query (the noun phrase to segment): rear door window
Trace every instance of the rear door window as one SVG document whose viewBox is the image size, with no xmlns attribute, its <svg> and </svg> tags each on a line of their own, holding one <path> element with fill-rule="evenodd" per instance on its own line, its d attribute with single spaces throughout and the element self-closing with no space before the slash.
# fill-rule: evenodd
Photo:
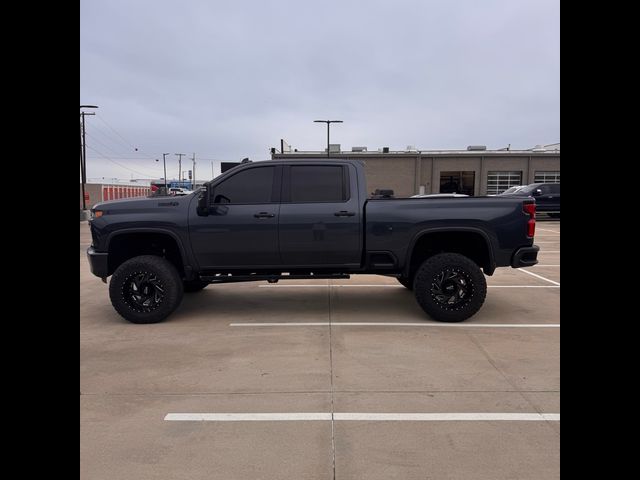
<svg viewBox="0 0 640 480">
<path fill-rule="evenodd" d="M 348 192 L 346 186 L 346 180 L 345 169 L 341 166 L 323 166 L 317 165 L 299 166 L 295 165 L 290 167 L 290 199 L 292 203 L 321 202 L 331 203 L 348 201 Z"/>
</svg>

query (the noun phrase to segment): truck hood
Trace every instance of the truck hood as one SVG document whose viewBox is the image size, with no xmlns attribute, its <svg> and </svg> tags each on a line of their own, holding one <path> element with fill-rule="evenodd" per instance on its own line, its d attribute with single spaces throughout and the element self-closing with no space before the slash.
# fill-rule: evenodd
<svg viewBox="0 0 640 480">
<path fill-rule="evenodd" d="M 160 207 L 164 207 L 170 205 L 176 205 L 186 204 L 191 202 L 192 194 L 182 196 L 165 196 L 143 197 L 138 197 L 112 200 L 99 203 L 94 206 L 91 210 L 101 210 L 107 213 L 119 213 L 129 211 L 151 210 Z"/>
</svg>

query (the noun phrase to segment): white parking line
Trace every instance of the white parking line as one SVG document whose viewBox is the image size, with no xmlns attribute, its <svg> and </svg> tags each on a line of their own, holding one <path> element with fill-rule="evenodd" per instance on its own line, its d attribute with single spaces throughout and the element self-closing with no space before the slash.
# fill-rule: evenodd
<svg viewBox="0 0 640 480">
<path fill-rule="evenodd" d="M 487 288 L 560 288 L 560 287 L 559 283 L 558 285 L 488 285 Z"/>
<path fill-rule="evenodd" d="M 165 421 L 304 421 L 327 420 L 331 420 L 331 413 L 168 413 L 164 418 Z"/>
<path fill-rule="evenodd" d="M 330 326 L 334 327 L 345 326 L 388 326 L 427 327 L 431 327 L 452 328 L 450 327 L 468 328 L 472 327 L 479 328 L 559 328 L 561 324 L 475 324 L 471 323 L 467 324 L 463 323 L 429 323 L 425 322 L 417 323 L 383 322 L 288 322 L 276 322 L 270 323 L 263 322 L 259 323 L 230 323 L 229 326 L 234 327 L 264 327 L 297 326 Z"/>
<path fill-rule="evenodd" d="M 258 285 L 259 288 L 299 288 L 322 287 L 374 287 L 397 288 L 406 288 L 401 285 L 377 284 L 355 284 L 351 285 L 337 284 L 328 285 L 330 284 L 310 284 L 286 285 Z"/>
<path fill-rule="evenodd" d="M 334 413 L 334 420 L 341 420 L 372 421 L 560 421 L 560 413 L 462 413 Z"/>
<path fill-rule="evenodd" d="M 559 235 L 560 233 L 560 232 L 548 229 L 541 228 L 537 228 L 538 231 L 544 231 L 554 233 Z"/>
<path fill-rule="evenodd" d="M 520 269 L 516 269 L 518 270 L 529 275 L 531 275 L 538 278 L 551 283 L 557 286 L 560 286 L 560 283 L 554 281 L 542 276 L 526 270 Z"/>
<path fill-rule="evenodd" d="M 342 285 L 312 284 L 304 284 L 302 285 L 258 285 L 259 288 L 308 288 L 331 287 L 371 287 L 394 288 L 404 289 L 403 285 L 374 284 L 364 284 Z M 559 287 L 559 283 L 557 286 L 537 285 L 488 285 L 488 288 L 555 288 Z"/>
<path fill-rule="evenodd" d="M 302 413 L 294 412 L 292 413 L 169 413 L 164 417 L 164 421 L 213 421 L 217 422 L 262 421 L 316 421 L 320 420 L 329 421 L 333 420 L 344 421 L 560 421 L 560 413 L 353 413 L 349 412 L 341 413 L 324 413 Z"/>
</svg>

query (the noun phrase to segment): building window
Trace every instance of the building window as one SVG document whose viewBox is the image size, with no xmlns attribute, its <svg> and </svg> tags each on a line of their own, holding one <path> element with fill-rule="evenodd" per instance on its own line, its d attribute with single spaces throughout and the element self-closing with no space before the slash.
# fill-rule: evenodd
<svg viewBox="0 0 640 480">
<path fill-rule="evenodd" d="M 459 193 L 474 196 L 475 171 L 444 171 L 440 173 L 440 193 Z"/>
<path fill-rule="evenodd" d="M 503 192 L 509 188 L 515 186 L 522 185 L 522 171 L 489 171 L 487 179 L 487 194 L 498 194 Z"/>
<path fill-rule="evenodd" d="M 542 171 L 540 172 L 535 172 L 534 183 L 560 183 L 560 171 Z"/>
</svg>

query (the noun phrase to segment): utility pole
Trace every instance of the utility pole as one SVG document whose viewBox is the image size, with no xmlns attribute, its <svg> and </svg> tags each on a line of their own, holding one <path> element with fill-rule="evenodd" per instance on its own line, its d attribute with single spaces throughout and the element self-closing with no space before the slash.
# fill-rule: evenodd
<svg viewBox="0 0 640 480">
<path fill-rule="evenodd" d="M 343 123 L 343 121 L 341 120 L 314 120 L 314 123 L 326 123 L 327 125 L 327 157 L 331 156 L 330 155 L 330 124 L 333 123 Z"/>
<path fill-rule="evenodd" d="M 166 163 L 166 155 L 170 154 L 168 153 L 163 153 L 163 163 L 164 167 L 165 193 L 167 193 L 168 189 L 167 182 Z"/>
<path fill-rule="evenodd" d="M 178 180 L 180 184 L 181 181 L 181 177 L 182 173 L 181 168 L 181 157 L 185 155 L 186 154 L 178 153 L 174 154 L 177 156 L 179 156 L 179 176 Z"/>
<path fill-rule="evenodd" d="M 195 167 L 196 163 L 195 158 L 195 153 L 193 153 L 192 162 L 193 163 L 192 170 L 192 190 L 195 190 L 195 184 L 196 186 L 195 179 Z"/>
<path fill-rule="evenodd" d="M 164 179 L 165 193 L 167 190 L 167 186 L 166 167 L 166 155 L 170 154 L 168 153 L 163 153 L 163 159 L 164 175 Z M 156 161 L 159 161 L 157 158 Z"/>
<path fill-rule="evenodd" d="M 83 144 L 84 146 L 82 131 L 82 122 L 80 127 L 80 164 L 81 178 L 81 182 L 83 205 L 83 210 L 86 210 L 86 206 L 84 198 L 85 198 L 85 172 L 84 167 Z"/>
<path fill-rule="evenodd" d="M 86 143 L 85 120 L 85 115 L 96 115 L 93 113 L 89 113 L 81 112 L 82 122 L 82 145 L 83 149 L 82 150 L 83 159 L 82 164 L 83 168 L 82 169 L 82 194 L 83 210 L 86 210 L 85 183 L 86 185 Z"/>
<path fill-rule="evenodd" d="M 214 177 L 214 170 L 213 161 L 211 161 L 212 176 L 212 180 Z"/>
<path fill-rule="evenodd" d="M 95 113 L 91 113 L 81 112 L 80 114 L 82 119 L 81 126 L 82 126 L 81 147 L 81 173 L 82 195 L 82 199 L 83 211 L 86 210 L 85 186 L 86 182 L 86 146 L 85 123 L 85 115 L 95 115 Z M 98 108 L 97 106 L 93 105 L 80 105 L 80 108 Z"/>
</svg>

